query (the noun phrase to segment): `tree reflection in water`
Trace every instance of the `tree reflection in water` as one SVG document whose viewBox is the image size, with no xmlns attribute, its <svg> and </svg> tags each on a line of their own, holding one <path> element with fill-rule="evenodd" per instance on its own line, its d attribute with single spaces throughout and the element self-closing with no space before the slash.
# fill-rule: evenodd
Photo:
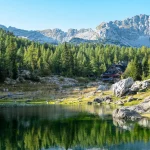
<svg viewBox="0 0 150 150">
<path fill-rule="evenodd" d="M 127 126 L 132 127 L 126 130 L 122 127 L 122 123 L 120 127 L 118 122 L 113 122 L 111 118 L 103 119 L 96 115 L 91 115 L 85 112 L 81 112 L 73 116 L 69 116 L 68 118 L 55 119 L 51 119 L 41 118 L 38 116 L 26 116 L 26 113 L 20 116 L 8 118 L 4 114 L 0 113 L 0 150 L 32 150 L 47 149 L 50 147 L 56 147 L 56 146 L 64 148 L 64 149 L 80 147 L 84 148 L 99 147 L 108 149 L 109 148 L 118 145 L 123 145 L 131 143 L 133 144 L 139 142 L 137 143 L 143 142 L 148 145 L 150 141 L 150 129 L 146 127 L 143 127 L 137 123 L 123 123 Z"/>
</svg>

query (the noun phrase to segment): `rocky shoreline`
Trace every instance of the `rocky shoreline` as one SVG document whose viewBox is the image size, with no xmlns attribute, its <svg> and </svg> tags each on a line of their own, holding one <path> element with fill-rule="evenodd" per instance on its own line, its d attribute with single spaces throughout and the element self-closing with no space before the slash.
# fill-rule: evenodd
<svg viewBox="0 0 150 150">
<path fill-rule="evenodd" d="M 121 119 L 134 120 L 140 119 L 142 118 L 141 114 L 146 113 L 150 113 L 150 96 L 149 96 L 145 98 L 140 104 L 128 107 L 122 107 L 115 110 L 114 109 L 113 115 L 112 113 L 113 118 Z M 133 80 L 132 78 L 128 78 L 123 80 L 122 80 L 119 82 L 114 84 L 113 89 L 113 91 L 115 95 L 120 97 L 126 95 L 136 94 L 137 92 L 147 90 L 149 87 L 150 89 L 150 80 L 140 81 L 133 82 Z M 130 97 L 131 98 L 127 100 L 131 101 L 134 98 Z"/>
<path fill-rule="evenodd" d="M 9 88 L 4 88 L 0 87 L 3 92 L 0 93 L 0 100 L 5 100 L 4 104 L 1 103 L 2 106 L 6 106 L 5 102 L 8 103 L 7 99 L 11 99 L 15 106 L 20 105 L 23 101 L 23 105 L 36 103 L 43 104 L 78 104 L 99 105 L 104 104 L 109 105 L 113 105 L 118 108 L 113 111 L 112 115 L 114 119 L 137 120 L 143 118 L 141 114 L 146 113 L 150 113 L 150 97 L 149 95 L 142 97 L 143 98 L 138 97 L 139 92 L 144 93 L 150 89 L 150 80 L 138 81 L 134 82 L 132 78 L 123 79 L 118 82 L 114 84 L 108 84 L 98 81 L 87 83 L 80 87 L 80 82 L 74 79 L 56 76 L 44 77 L 39 77 L 38 82 L 33 82 L 30 80 L 32 75 L 28 71 L 24 71 L 17 80 L 13 80 L 8 78 L 6 78 L 5 82 L 6 86 L 15 87 L 23 86 L 28 85 L 29 91 L 25 91 L 21 90 L 13 92 L 9 91 Z M 123 106 L 128 103 L 132 103 L 133 101 L 136 105 L 128 106 Z M 40 101 L 36 101 L 36 99 L 40 99 Z M 33 91 L 30 90 L 31 86 Z"/>
<path fill-rule="evenodd" d="M 139 93 L 137 92 L 143 92 L 149 89 L 150 87 L 150 80 L 140 81 L 142 82 L 138 81 L 134 82 L 132 78 L 129 78 L 121 80 L 120 81 L 112 85 L 111 88 L 112 91 L 114 96 L 120 98 L 120 100 L 114 101 L 111 94 L 111 96 L 108 96 L 96 98 L 93 101 L 93 103 L 99 103 L 99 104 L 103 103 L 117 105 L 121 106 L 123 107 L 115 109 L 112 114 L 112 117 L 115 119 L 135 120 L 137 120 L 143 118 L 141 115 L 141 114 L 146 113 L 150 113 L 150 96 L 148 96 L 143 100 L 139 99 L 141 98 L 136 98 L 133 96 Z M 140 100 L 139 104 L 131 106 L 123 106 L 121 105 L 123 105 L 128 102 L 137 101 L 137 102 Z M 100 90 L 105 91 L 106 88 L 102 87 L 99 86 L 97 91 Z"/>
</svg>

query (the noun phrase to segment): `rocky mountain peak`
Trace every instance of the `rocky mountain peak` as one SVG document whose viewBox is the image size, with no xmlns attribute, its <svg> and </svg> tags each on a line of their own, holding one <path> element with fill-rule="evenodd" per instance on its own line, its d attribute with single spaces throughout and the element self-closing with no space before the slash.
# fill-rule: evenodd
<svg viewBox="0 0 150 150">
<path fill-rule="evenodd" d="M 92 28 L 85 29 L 83 28 L 78 30 L 76 29 L 70 29 L 66 32 L 58 28 L 34 31 L 30 31 L 14 28 L 16 27 L 8 27 L 8 28 L 0 24 L 0 28 L 14 33 L 14 35 L 27 38 L 27 39 L 43 43 L 47 42 L 50 43 L 54 43 L 73 42 L 81 43 L 84 42 L 101 42 L 105 44 L 113 44 L 120 45 L 137 47 L 146 46 L 150 47 L 150 15 L 140 14 L 124 20 L 118 20 L 106 22 L 102 22 L 101 24 L 97 26 L 95 30 L 91 29 Z"/>
<path fill-rule="evenodd" d="M 128 18 L 122 21 L 117 20 L 115 21 L 111 21 L 107 23 L 104 23 L 104 22 L 97 27 L 98 32 L 99 34 L 99 38 L 106 41 L 107 42 L 118 44 L 117 43 L 120 45 L 133 46 L 137 47 L 145 45 L 146 46 L 150 46 L 150 39 L 149 41 L 150 35 L 150 16 L 141 14 L 142 15 L 137 15 L 131 18 Z"/>
</svg>

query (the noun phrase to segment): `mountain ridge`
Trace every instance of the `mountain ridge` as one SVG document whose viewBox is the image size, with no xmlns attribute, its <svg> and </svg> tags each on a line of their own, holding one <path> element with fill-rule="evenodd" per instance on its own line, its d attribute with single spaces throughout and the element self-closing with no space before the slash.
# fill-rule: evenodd
<svg viewBox="0 0 150 150">
<path fill-rule="evenodd" d="M 62 30 L 57 28 L 53 29 L 37 30 L 28 30 L 18 29 L 14 27 L 9 26 L 8 29 L 6 26 L 0 25 L 0 28 L 4 28 L 3 29 L 11 32 L 16 36 L 29 39 L 29 40 L 44 43 L 49 43 L 56 44 L 66 42 L 76 43 L 76 44 L 84 42 L 100 42 L 106 44 L 112 44 L 128 46 L 137 47 L 145 46 L 150 47 L 150 15 L 140 14 L 124 20 L 118 20 L 106 22 L 103 22 L 94 29 L 89 28 L 87 29 L 78 29 L 80 30 L 74 29 L 69 29 L 66 32 Z"/>
</svg>

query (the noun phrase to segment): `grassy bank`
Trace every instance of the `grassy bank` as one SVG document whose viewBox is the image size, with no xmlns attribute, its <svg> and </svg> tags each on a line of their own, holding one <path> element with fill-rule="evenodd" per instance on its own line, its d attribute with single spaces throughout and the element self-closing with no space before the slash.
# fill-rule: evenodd
<svg viewBox="0 0 150 150">
<path fill-rule="evenodd" d="M 14 86 L 10 85 L 0 84 L 0 96 L 3 96 L 8 94 L 9 93 L 14 94 L 18 93 L 22 93 L 22 97 L 21 95 L 20 98 L 14 98 L 8 97 L 1 99 L 0 100 L 0 104 L 6 104 L 15 103 L 20 104 L 18 103 L 33 104 L 52 104 L 71 105 L 80 105 L 78 104 L 84 105 L 88 103 L 89 102 L 93 102 L 94 99 L 100 97 L 111 96 L 113 100 L 113 102 L 121 100 L 128 100 L 129 96 L 127 96 L 123 97 L 123 99 L 116 97 L 113 95 L 112 91 L 105 91 L 101 92 L 101 91 L 95 93 L 97 86 L 94 86 L 88 87 L 87 84 L 83 83 L 79 86 L 71 87 L 73 86 L 63 87 L 58 87 L 58 85 L 52 84 L 43 84 L 36 83 L 32 84 L 18 84 Z M 150 95 L 150 90 L 148 90 L 144 92 L 139 92 L 135 95 L 132 96 L 137 100 L 130 102 L 128 102 L 124 103 L 125 106 L 129 106 L 136 105 L 143 101 L 146 97 Z M 4 88 L 10 90 L 7 92 L 2 92 Z"/>
</svg>

